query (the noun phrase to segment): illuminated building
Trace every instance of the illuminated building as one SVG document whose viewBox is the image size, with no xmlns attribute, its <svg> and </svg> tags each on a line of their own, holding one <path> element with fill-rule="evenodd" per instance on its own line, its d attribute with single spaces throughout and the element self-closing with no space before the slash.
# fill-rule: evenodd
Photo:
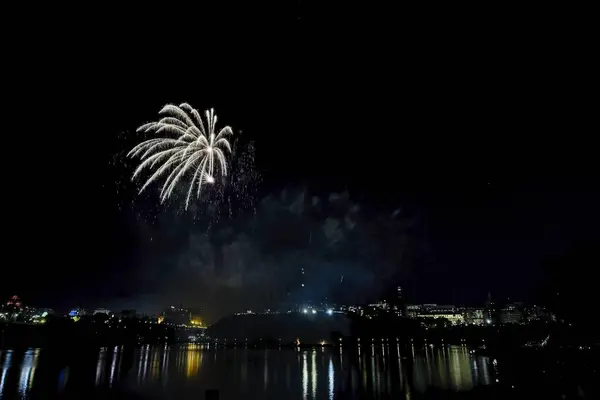
<svg viewBox="0 0 600 400">
<path fill-rule="evenodd" d="M 500 314 L 500 322 L 503 324 L 517 324 L 522 322 L 523 318 L 523 303 L 512 303 L 507 305 L 501 309 Z"/>
<path fill-rule="evenodd" d="M 54 311 L 52 309 L 44 308 L 36 309 L 30 308 L 24 321 L 35 324 L 43 324 L 47 322 L 47 318 L 51 315 L 54 315 Z"/>
<path fill-rule="evenodd" d="M 433 303 L 427 304 L 415 304 L 406 306 L 407 316 L 414 318 L 421 314 L 444 314 L 452 314 L 460 312 L 459 308 L 454 305 L 440 305 Z"/>
<path fill-rule="evenodd" d="M 191 312 L 188 310 L 183 308 L 182 306 L 178 308 L 174 306 L 170 306 L 164 313 L 164 322 L 168 324 L 179 325 L 189 325 L 191 320 Z"/>
<path fill-rule="evenodd" d="M 430 313 L 418 314 L 416 318 L 431 319 L 445 319 L 449 321 L 453 325 L 463 325 L 465 320 L 463 314 L 459 313 L 445 313 L 439 312 L 441 313 Z"/>
<path fill-rule="evenodd" d="M 398 286 L 397 289 L 396 305 L 397 311 L 397 315 L 402 317 L 406 317 L 408 316 L 407 311 L 407 306 L 404 298 L 403 291 L 401 286 Z"/>
<path fill-rule="evenodd" d="M 466 308 L 463 312 L 465 324 L 470 325 L 478 325 L 476 326 L 484 325 L 484 308 Z"/>
<path fill-rule="evenodd" d="M 465 315 L 461 310 L 454 305 L 423 304 L 424 305 L 407 305 L 407 315 L 411 318 L 434 319 L 440 319 L 440 318 L 448 320 L 453 325 L 460 325 L 465 323 Z"/>
<path fill-rule="evenodd" d="M 87 315 L 87 313 L 85 309 L 79 308 L 74 308 L 76 309 L 72 309 L 68 314 L 69 317 L 73 318 L 77 317 L 79 318 L 83 316 Z"/>
<path fill-rule="evenodd" d="M 82 316 L 88 315 L 85 309 L 79 308 L 74 308 L 76 309 L 72 309 L 68 314 L 68 317 L 72 319 L 72 320 L 76 322 L 80 320 Z"/>
<path fill-rule="evenodd" d="M 491 293 L 488 293 L 488 298 L 485 304 L 484 313 L 484 323 L 488 325 L 494 325 L 497 321 L 497 311 L 495 303 L 493 302 L 491 297 Z"/>
<path fill-rule="evenodd" d="M 551 321 L 555 320 L 555 316 L 548 312 L 545 308 L 540 306 L 534 305 L 535 306 L 524 308 L 524 317 L 528 322 L 539 321 Z"/>
<path fill-rule="evenodd" d="M 390 306 L 387 302 L 386 300 L 375 303 L 369 304 L 369 308 L 370 307 L 381 310 L 389 310 Z"/>
<path fill-rule="evenodd" d="M 418 314 L 420 314 L 422 310 L 422 305 L 408 305 L 406 306 L 407 312 L 406 314 L 408 318 L 416 318 Z"/>
<path fill-rule="evenodd" d="M 94 310 L 93 315 L 101 314 L 110 315 L 111 315 L 111 311 L 107 309 L 99 308 Z"/>
<path fill-rule="evenodd" d="M 458 312 L 458 308 L 454 305 L 449 305 L 427 304 L 423 304 L 422 307 L 423 310 L 428 313 L 456 313 Z"/>
</svg>

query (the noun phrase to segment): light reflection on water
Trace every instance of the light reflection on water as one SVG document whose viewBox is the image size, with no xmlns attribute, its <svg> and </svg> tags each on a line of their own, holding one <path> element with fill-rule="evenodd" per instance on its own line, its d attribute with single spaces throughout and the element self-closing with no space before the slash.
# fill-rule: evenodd
<svg viewBox="0 0 600 400">
<path fill-rule="evenodd" d="M 19 387 L 18 391 L 21 398 L 26 398 L 29 391 L 31 390 L 40 352 L 40 349 L 30 349 L 25 352 L 21 366 L 20 370 Z"/>
<path fill-rule="evenodd" d="M 261 350 L 243 349 L 217 349 L 195 344 L 173 346 L 159 345 L 154 346 L 146 345 L 138 349 L 127 349 L 121 346 L 104 348 L 90 354 L 89 371 L 83 366 L 70 365 L 71 371 L 80 373 L 67 379 L 60 375 L 69 370 L 69 365 L 51 368 L 50 355 L 46 361 L 44 350 L 37 349 L 0 351 L 0 399 L 9 398 L 8 393 L 17 393 L 20 398 L 29 398 L 38 381 L 54 382 L 47 387 L 64 387 L 84 381 L 86 373 L 97 390 L 126 390 L 155 398 L 174 396 L 181 399 L 196 398 L 207 389 L 219 389 L 221 399 L 232 399 L 271 395 L 282 398 L 294 392 L 304 400 L 345 398 L 349 395 L 358 396 L 410 398 L 413 392 L 421 393 L 432 387 L 454 391 L 468 391 L 479 385 L 487 385 L 494 381 L 491 376 L 495 372 L 488 358 L 471 354 L 466 346 L 439 346 L 402 349 L 399 345 L 364 346 L 353 349 L 332 348 Z M 43 359 L 47 362 L 40 368 L 39 359 Z"/>
<path fill-rule="evenodd" d="M 4 356 L 4 362 L 2 365 L 2 370 L 0 374 L 0 397 L 2 397 L 2 395 L 5 383 L 8 370 L 11 364 L 12 354 L 12 350 L 6 350 L 3 355 L 1 351 L 0 352 L 0 357 Z"/>
</svg>

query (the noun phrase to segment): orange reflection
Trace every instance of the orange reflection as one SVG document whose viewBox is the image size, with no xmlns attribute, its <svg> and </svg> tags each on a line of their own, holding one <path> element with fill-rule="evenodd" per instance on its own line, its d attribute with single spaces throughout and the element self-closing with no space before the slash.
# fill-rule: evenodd
<svg viewBox="0 0 600 400">
<path fill-rule="evenodd" d="M 467 348 L 459 346 L 444 346 L 441 348 L 437 348 L 430 350 L 427 346 L 425 349 L 425 355 L 421 354 L 417 355 L 414 362 L 414 371 L 413 380 L 414 388 L 421 392 L 425 392 L 428 386 L 434 386 L 445 390 L 462 391 L 469 391 L 479 382 L 473 381 L 473 373 L 477 377 L 480 372 L 475 361 L 471 359 Z M 484 375 L 489 375 L 488 371 L 484 371 Z M 474 368 L 471 367 L 471 363 L 474 363 Z M 481 367 L 485 368 L 485 364 Z"/>
<path fill-rule="evenodd" d="M 201 352 L 199 350 L 192 348 L 188 348 L 187 352 L 186 367 L 186 376 L 189 377 L 193 376 L 197 374 L 200 366 L 200 360 L 201 362 L 200 356 Z"/>
</svg>

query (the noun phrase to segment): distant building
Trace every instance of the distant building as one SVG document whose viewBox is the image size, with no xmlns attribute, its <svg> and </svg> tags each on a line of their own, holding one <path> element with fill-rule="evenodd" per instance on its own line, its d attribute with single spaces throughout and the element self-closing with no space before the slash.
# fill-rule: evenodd
<svg viewBox="0 0 600 400">
<path fill-rule="evenodd" d="M 546 308 L 541 306 L 534 305 L 524 309 L 524 320 L 528 322 L 541 321 L 555 321 L 555 316 L 549 312 Z"/>
<path fill-rule="evenodd" d="M 422 305 L 407 305 L 406 307 L 407 313 L 408 314 L 406 314 L 408 318 L 416 318 L 418 314 L 420 314 L 422 310 Z"/>
<path fill-rule="evenodd" d="M 453 305 L 432 305 L 434 306 L 430 308 L 430 312 L 445 313 L 455 313 L 459 312 L 459 310 L 457 306 Z"/>
<path fill-rule="evenodd" d="M 459 313 L 447 313 L 443 312 L 439 313 L 434 312 L 432 313 L 428 313 L 418 314 L 416 318 L 429 319 L 445 319 L 449 321 L 453 325 L 460 325 L 464 324 L 464 318 L 463 314 Z"/>
<path fill-rule="evenodd" d="M 396 298 L 397 303 L 396 305 L 397 311 L 397 315 L 403 317 L 407 317 L 407 307 L 402 288 L 403 287 L 399 286 L 397 288 L 397 300 Z"/>
<path fill-rule="evenodd" d="M 199 315 L 191 315 L 191 318 L 189 322 L 189 325 L 196 327 L 204 327 L 202 320 Z"/>
<path fill-rule="evenodd" d="M 110 316 L 112 314 L 110 310 L 101 308 L 99 308 L 94 310 L 93 315 L 102 314 L 104 314 Z"/>
<path fill-rule="evenodd" d="M 476 326 L 484 325 L 484 308 L 466 308 L 463 312 L 465 324 L 470 325 L 478 325 Z"/>
<path fill-rule="evenodd" d="M 431 314 L 455 314 L 460 313 L 460 309 L 454 305 L 440 305 L 432 303 L 427 304 L 418 304 L 406 305 L 406 316 L 409 318 L 416 318 L 420 315 Z"/>
<path fill-rule="evenodd" d="M 37 311 L 38 314 L 43 316 L 54 315 L 55 313 L 55 311 L 53 309 L 49 308 L 38 308 Z"/>
<path fill-rule="evenodd" d="M 390 304 L 386 301 L 384 300 L 379 302 L 370 304 L 368 306 L 373 308 L 386 311 L 390 309 Z"/>
<path fill-rule="evenodd" d="M 181 306 L 181 307 L 170 306 L 169 308 L 165 310 L 164 315 L 164 322 L 168 324 L 179 325 L 189 325 L 191 321 L 191 312 Z"/>
<path fill-rule="evenodd" d="M 126 309 L 121 311 L 120 316 L 123 318 L 135 318 L 137 315 L 137 311 L 134 309 Z"/>
<path fill-rule="evenodd" d="M 498 314 L 497 309 L 495 304 L 492 300 L 491 293 L 488 293 L 488 298 L 486 302 L 485 301 L 484 314 L 484 323 L 487 325 L 493 325 L 497 323 L 498 318 Z"/>
<path fill-rule="evenodd" d="M 68 314 L 69 317 L 75 317 L 75 316 L 79 317 L 87 315 L 87 311 L 85 309 L 81 308 L 75 308 L 71 310 L 70 310 Z"/>
<path fill-rule="evenodd" d="M 355 305 L 341 305 L 338 310 L 342 313 L 348 314 L 351 313 L 355 313 L 362 316 L 363 314 L 363 306 Z"/>
<path fill-rule="evenodd" d="M 79 321 L 83 316 L 87 315 L 87 311 L 85 309 L 81 308 L 74 308 L 68 313 L 68 317 L 75 321 Z"/>
<path fill-rule="evenodd" d="M 505 324 L 518 324 L 523 322 L 523 303 L 510 303 L 503 307 L 500 311 L 499 320 L 500 318 L 500 323 Z"/>
<path fill-rule="evenodd" d="M 453 325 L 460 325 L 465 323 L 465 318 L 462 312 L 454 305 L 421 304 L 423 305 L 407 305 L 407 315 L 411 318 L 434 319 L 440 319 L 440 318 L 448 320 Z"/>
</svg>

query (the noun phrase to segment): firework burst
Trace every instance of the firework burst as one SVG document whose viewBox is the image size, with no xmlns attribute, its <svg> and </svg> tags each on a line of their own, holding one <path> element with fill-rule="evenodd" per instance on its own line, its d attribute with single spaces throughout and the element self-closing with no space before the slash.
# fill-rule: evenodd
<svg viewBox="0 0 600 400">
<path fill-rule="evenodd" d="M 177 184 L 183 179 L 189 182 L 186 199 L 185 208 L 187 210 L 193 191 L 199 199 L 204 184 L 214 184 L 216 175 L 226 176 L 228 167 L 226 155 L 231 153 L 231 147 L 227 137 L 233 134 L 232 129 L 228 126 L 221 129 L 216 133 L 217 116 L 212 109 L 205 112 L 206 126 L 197 110 L 193 109 L 189 104 L 184 103 L 179 106 L 171 105 L 165 105 L 159 113 L 163 117 L 159 121 L 145 124 L 139 127 L 137 131 L 147 133 L 152 132 L 157 135 L 164 135 L 164 137 L 149 139 L 137 145 L 127 155 L 131 157 L 140 157 L 141 162 L 134 172 L 132 180 L 136 179 L 144 169 L 154 170 L 140 190 L 140 193 L 160 177 L 165 179 L 160 193 L 161 203 L 170 197 Z"/>
</svg>

